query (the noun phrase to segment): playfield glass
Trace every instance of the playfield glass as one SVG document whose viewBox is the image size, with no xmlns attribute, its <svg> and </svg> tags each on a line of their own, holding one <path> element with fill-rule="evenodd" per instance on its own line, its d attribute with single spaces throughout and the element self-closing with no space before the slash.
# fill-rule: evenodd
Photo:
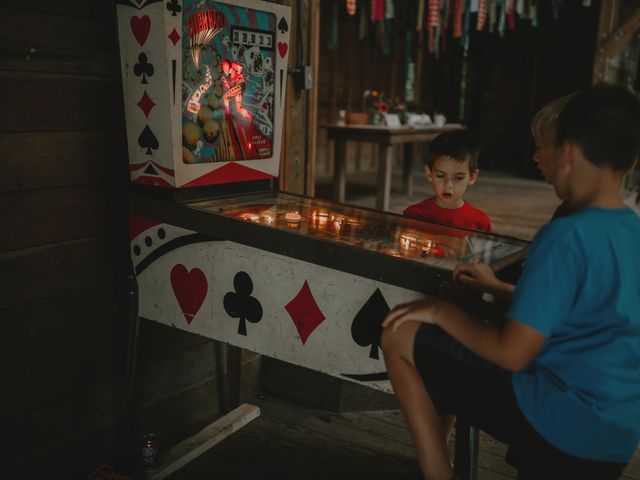
<svg viewBox="0 0 640 480">
<path fill-rule="evenodd" d="M 276 25 L 276 16 L 272 13 L 243 6 L 213 1 L 185 0 L 182 30 L 182 92 L 183 110 L 182 117 L 183 163 L 197 163 L 266 159 L 272 156 L 274 137 L 275 56 L 277 47 L 275 37 L 276 28 L 289 29 L 285 19 L 280 20 L 281 25 Z"/>
<path fill-rule="evenodd" d="M 203 210 L 272 228 L 340 243 L 382 254 L 422 263 L 452 271 L 457 263 L 483 262 L 495 269 L 524 257 L 528 243 L 520 240 L 424 222 L 395 214 L 335 203 L 315 198 L 273 192 L 232 198 L 209 200 L 190 203 L 190 208 Z"/>
</svg>

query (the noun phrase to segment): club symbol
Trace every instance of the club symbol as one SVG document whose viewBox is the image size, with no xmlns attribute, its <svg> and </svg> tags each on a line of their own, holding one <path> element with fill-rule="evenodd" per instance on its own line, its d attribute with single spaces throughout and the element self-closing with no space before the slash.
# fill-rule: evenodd
<svg viewBox="0 0 640 480">
<path fill-rule="evenodd" d="M 234 278 L 234 286 L 235 292 L 229 292 L 225 294 L 223 302 L 225 310 L 230 317 L 235 318 L 239 318 L 238 334 L 247 336 L 246 321 L 256 323 L 261 320 L 263 312 L 261 304 L 256 298 L 251 296 L 253 289 L 253 284 L 249 275 L 243 271 L 239 271 Z"/>
<path fill-rule="evenodd" d="M 147 84 L 147 76 L 151 77 L 154 73 L 154 69 L 153 64 L 149 63 L 146 54 L 143 52 L 138 55 L 138 62 L 134 66 L 134 74 L 139 77 L 142 76 L 141 84 Z"/>
<path fill-rule="evenodd" d="M 181 12 L 182 8 L 179 4 L 178 0 L 171 0 L 166 3 L 167 10 L 171 11 L 173 16 L 175 17 L 177 13 Z"/>
<path fill-rule="evenodd" d="M 389 312 L 389 307 L 380 290 L 376 289 L 354 318 L 351 328 L 352 337 L 357 344 L 364 347 L 371 345 L 369 357 L 373 359 L 379 359 L 379 355 L 378 351 L 382 329 L 382 322 Z"/>
<path fill-rule="evenodd" d="M 285 17 L 282 17 L 277 26 L 281 33 L 283 33 L 283 34 L 287 32 L 289 27 Z"/>
</svg>

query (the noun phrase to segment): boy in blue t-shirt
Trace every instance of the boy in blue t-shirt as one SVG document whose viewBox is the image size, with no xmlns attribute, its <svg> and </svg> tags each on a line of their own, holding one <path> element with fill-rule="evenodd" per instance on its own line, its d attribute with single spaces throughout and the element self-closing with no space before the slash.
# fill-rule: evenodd
<svg viewBox="0 0 640 480">
<path fill-rule="evenodd" d="M 620 181 L 640 157 L 640 100 L 621 86 L 595 85 L 571 97 L 558 119 L 553 155 L 540 169 L 573 213 L 544 226 L 533 241 L 524 271 L 515 288 L 497 279 L 485 264 L 458 265 L 454 273 L 455 282 L 512 300 L 503 322 L 484 323 L 452 304 L 439 299 L 429 298 L 396 307 L 386 318 L 381 342 L 389 375 L 413 436 L 421 471 L 431 480 L 454 478 L 439 415 L 462 414 L 474 425 L 509 445 L 509 459 L 519 470 L 519 478 L 552 480 L 617 479 L 637 447 L 640 433 L 640 218 L 624 204 L 619 192 Z"/>
</svg>

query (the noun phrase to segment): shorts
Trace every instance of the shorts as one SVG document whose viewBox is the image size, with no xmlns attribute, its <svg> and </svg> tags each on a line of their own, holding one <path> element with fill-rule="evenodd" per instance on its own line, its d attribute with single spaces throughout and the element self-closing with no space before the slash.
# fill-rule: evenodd
<svg viewBox="0 0 640 480">
<path fill-rule="evenodd" d="M 558 480 L 612 480 L 620 477 L 626 464 L 622 463 L 594 461 L 571 456 L 557 449 L 541 437 L 528 422 L 518 407 L 512 388 L 511 373 L 474 354 L 437 326 L 421 325 L 416 334 L 414 348 L 414 361 L 432 400 L 439 413 L 443 415 L 463 415 L 468 423 L 480 429 L 508 446 L 507 461 L 519 470 L 521 479 Z"/>
</svg>

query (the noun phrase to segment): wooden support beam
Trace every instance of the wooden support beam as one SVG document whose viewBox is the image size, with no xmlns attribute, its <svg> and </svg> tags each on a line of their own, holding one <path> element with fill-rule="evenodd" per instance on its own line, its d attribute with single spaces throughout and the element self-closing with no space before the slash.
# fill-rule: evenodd
<svg viewBox="0 0 640 480">
<path fill-rule="evenodd" d="M 248 404 L 244 404 L 212 423 L 193 436 L 179 443 L 159 458 L 159 466 L 148 473 L 147 478 L 151 480 L 161 480 L 166 478 L 195 459 L 226 438 L 260 416 L 260 407 Z"/>
<path fill-rule="evenodd" d="M 614 9 L 618 6 L 616 0 L 604 0 L 602 4 L 601 11 L 600 28 L 605 30 L 610 28 L 610 32 L 599 31 L 598 40 L 594 65 L 593 83 L 601 82 L 606 80 L 606 76 L 607 64 L 609 60 L 619 54 L 622 50 L 640 29 L 640 7 L 637 7 L 632 14 L 624 23 L 614 30 L 611 26 L 612 19 L 615 15 L 614 11 L 604 9 Z"/>
<path fill-rule="evenodd" d="M 309 196 L 315 196 L 316 164 L 316 160 L 318 112 L 319 72 L 320 44 L 320 19 L 321 13 L 319 1 L 311 1 L 309 5 L 309 21 L 310 29 L 309 38 L 309 62 L 312 69 L 313 83 L 312 87 L 308 94 L 306 139 L 307 143 L 306 153 L 305 186 L 305 194 Z"/>
</svg>

